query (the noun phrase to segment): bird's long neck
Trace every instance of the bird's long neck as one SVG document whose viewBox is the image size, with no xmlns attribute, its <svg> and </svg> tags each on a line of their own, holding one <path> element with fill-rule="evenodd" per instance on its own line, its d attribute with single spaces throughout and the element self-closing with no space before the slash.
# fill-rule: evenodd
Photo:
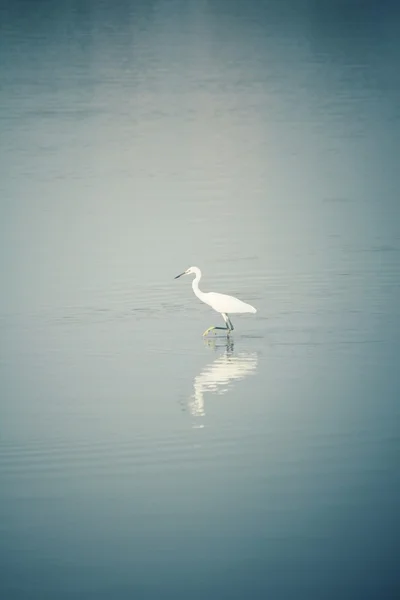
<svg viewBox="0 0 400 600">
<path fill-rule="evenodd" d="M 197 297 L 198 297 L 201 301 L 204 296 L 204 292 L 202 292 L 199 288 L 199 282 L 201 278 L 201 272 L 198 272 L 192 282 L 192 287 L 193 291 Z"/>
</svg>

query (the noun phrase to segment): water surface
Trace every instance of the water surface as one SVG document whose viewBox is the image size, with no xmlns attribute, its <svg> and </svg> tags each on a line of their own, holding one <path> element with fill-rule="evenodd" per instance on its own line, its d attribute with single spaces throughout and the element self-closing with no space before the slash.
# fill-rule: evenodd
<svg viewBox="0 0 400 600">
<path fill-rule="evenodd" d="M 395 527 L 399 490 L 396 460 L 398 455 L 400 226 L 398 150 L 400 106 L 398 14 L 394 3 L 307 1 L 193 1 L 32 3 L 20 1 L 2 4 L 0 46 L 0 276 L 0 398 L 0 595 L 8 600 L 171 598 L 376 599 L 395 598 L 397 579 Z M 257 307 L 257 315 L 233 316 L 234 336 L 202 338 L 204 329 L 223 320 L 193 295 L 188 278 L 172 278 L 193 264 L 203 269 L 202 289 L 230 293 Z"/>
</svg>

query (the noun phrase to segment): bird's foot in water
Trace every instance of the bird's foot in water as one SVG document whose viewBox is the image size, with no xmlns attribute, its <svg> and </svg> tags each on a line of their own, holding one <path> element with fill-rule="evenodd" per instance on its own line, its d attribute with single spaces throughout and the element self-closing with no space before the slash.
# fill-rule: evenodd
<svg viewBox="0 0 400 600">
<path fill-rule="evenodd" d="M 203 334 L 203 336 L 205 336 L 211 331 L 217 328 L 214 326 L 209 327 L 208 330 L 207 328 Z"/>
<path fill-rule="evenodd" d="M 210 326 L 203 334 L 203 336 L 206 336 L 210 331 L 215 330 L 222 330 L 227 331 L 227 334 L 228 336 L 231 330 L 229 328 L 214 326 Z"/>
</svg>

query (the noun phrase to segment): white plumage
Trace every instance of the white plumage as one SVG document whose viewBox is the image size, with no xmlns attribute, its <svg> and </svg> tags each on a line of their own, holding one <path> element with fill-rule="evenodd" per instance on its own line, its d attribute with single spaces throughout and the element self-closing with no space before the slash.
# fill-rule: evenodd
<svg viewBox="0 0 400 600">
<path fill-rule="evenodd" d="M 258 311 L 252 306 L 242 301 L 235 297 L 229 295 L 213 292 L 202 292 L 199 288 L 199 282 L 202 275 L 200 269 L 197 267 L 191 267 L 184 272 L 176 276 L 175 279 L 188 274 L 195 274 L 195 278 L 192 282 L 192 287 L 195 294 L 200 300 L 208 305 L 216 311 L 221 314 L 226 324 L 226 328 L 220 327 L 211 327 L 205 331 L 203 335 L 214 329 L 226 329 L 228 334 L 234 329 L 228 314 L 256 313 Z"/>
<path fill-rule="evenodd" d="M 203 293 L 202 294 L 201 300 L 210 306 L 216 311 L 220 313 L 240 314 L 241 313 L 256 313 L 257 311 L 254 307 L 232 296 L 220 293 L 213 292 Z"/>
</svg>

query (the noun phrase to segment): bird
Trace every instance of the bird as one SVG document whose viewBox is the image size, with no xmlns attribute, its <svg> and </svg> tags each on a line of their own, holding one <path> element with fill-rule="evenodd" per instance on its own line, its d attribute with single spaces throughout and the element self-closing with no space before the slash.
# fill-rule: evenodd
<svg viewBox="0 0 400 600">
<path fill-rule="evenodd" d="M 227 337 L 234 329 L 233 325 L 228 314 L 251 313 L 256 313 L 257 309 L 250 305 L 232 296 L 220 293 L 212 292 L 202 292 L 199 288 L 199 282 L 202 276 L 201 270 L 197 266 L 192 266 L 174 278 L 177 279 L 184 275 L 194 274 L 195 276 L 192 282 L 193 293 L 203 302 L 221 314 L 227 327 L 210 326 L 203 334 L 205 337 L 211 330 L 227 330 Z"/>
</svg>

